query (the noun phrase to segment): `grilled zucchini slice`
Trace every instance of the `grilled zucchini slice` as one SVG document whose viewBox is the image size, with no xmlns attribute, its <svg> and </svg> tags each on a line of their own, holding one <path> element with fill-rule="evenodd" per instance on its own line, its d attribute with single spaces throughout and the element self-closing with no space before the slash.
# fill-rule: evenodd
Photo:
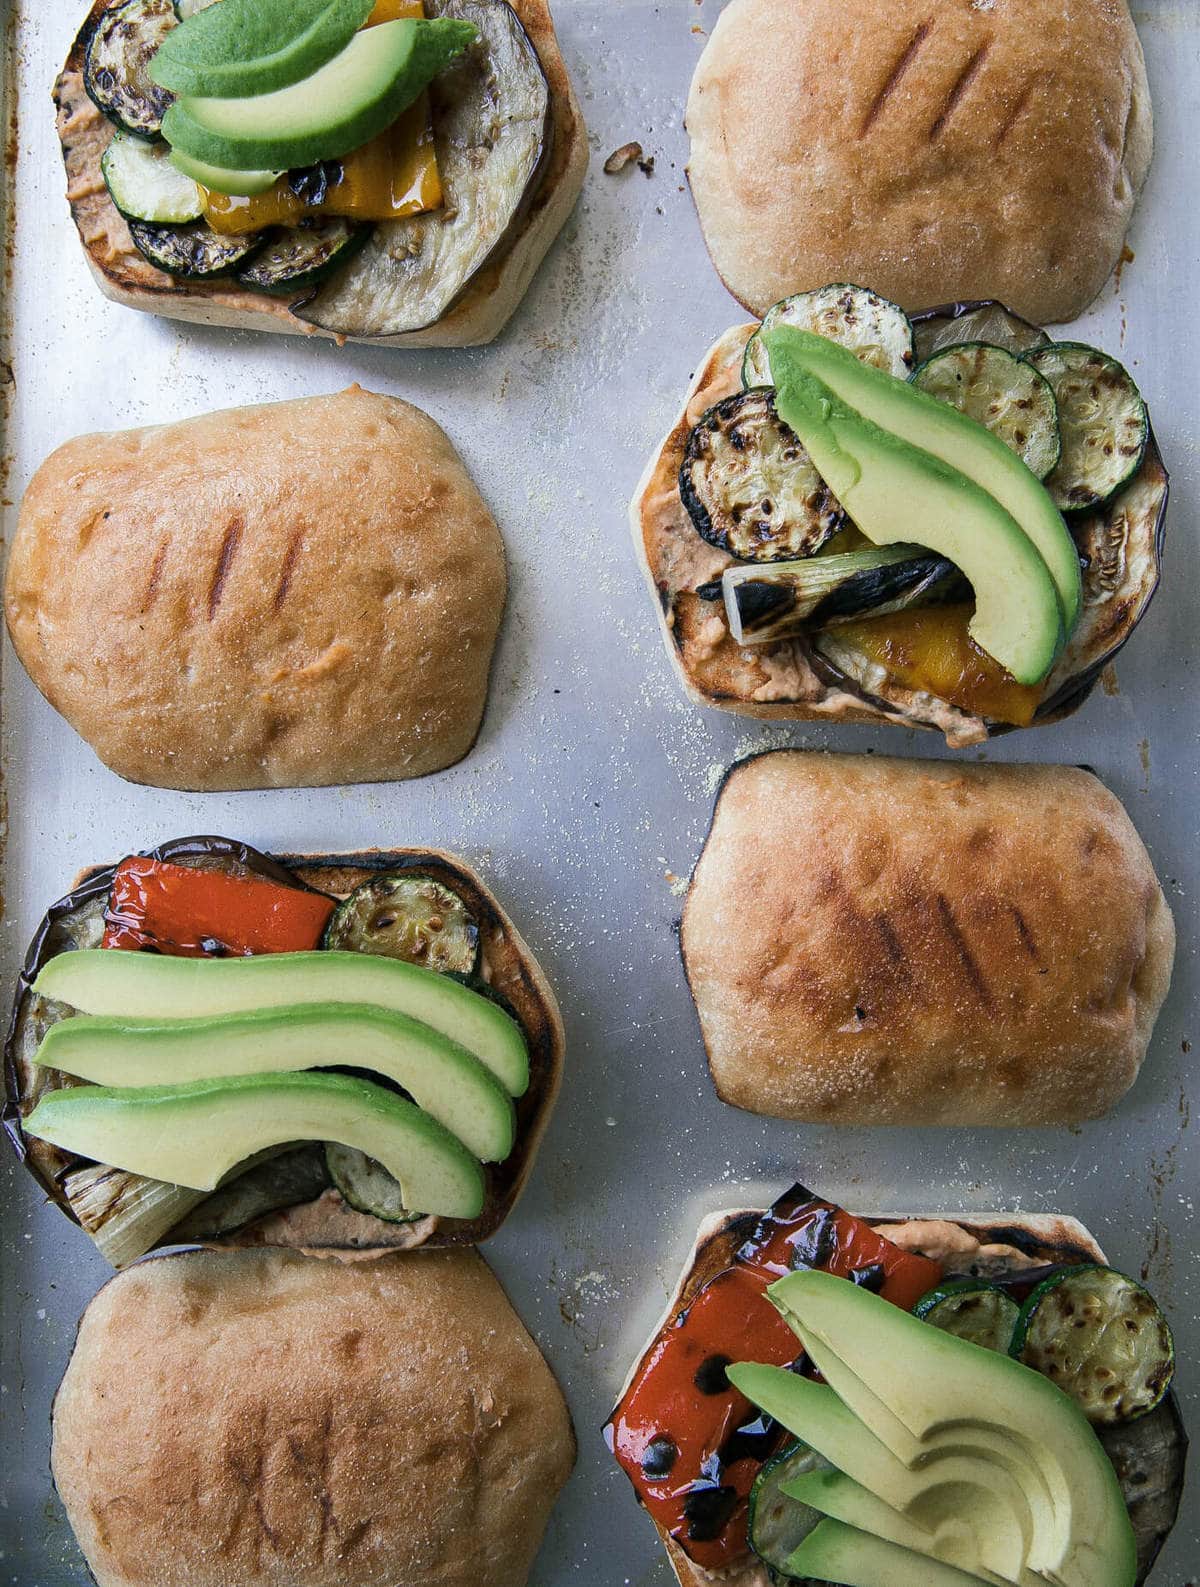
<svg viewBox="0 0 1200 1587">
<path fill-rule="evenodd" d="M 204 200 L 197 183 L 177 168 L 164 144 L 152 144 L 119 130 L 114 135 L 102 158 L 101 171 L 114 204 L 127 220 L 138 220 L 159 225 L 188 223 L 200 219 L 204 212 Z"/>
<path fill-rule="evenodd" d="M 844 514 L 795 434 L 778 417 L 771 388 L 754 388 L 724 399 L 701 417 L 688 438 L 679 478 L 681 498 L 698 532 L 706 541 L 740 560 L 760 563 L 810 556 L 843 526 Z"/>
<path fill-rule="evenodd" d="M 748 1518 L 749 1541 L 756 1555 L 772 1570 L 789 1579 L 786 1568 L 791 1555 L 822 1518 L 817 1511 L 781 1491 L 785 1483 L 811 1471 L 831 1469 L 829 1463 L 806 1443 L 797 1441 L 790 1444 L 762 1466 L 751 1488 Z"/>
<path fill-rule="evenodd" d="M 160 138 L 163 118 L 175 96 L 150 80 L 148 66 L 167 34 L 177 26 L 178 19 L 172 0 L 118 0 L 99 15 L 88 39 L 84 60 L 83 79 L 86 92 L 104 116 L 123 130 L 148 141 Z"/>
<path fill-rule="evenodd" d="M 903 379 L 908 377 L 914 363 L 912 324 L 899 306 L 866 289 L 841 283 L 787 297 L 767 310 L 761 324 L 746 346 L 742 368 L 743 389 L 772 384 L 768 359 L 761 338 L 763 332 L 779 325 L 790 324 L 841 343 L 853 351 L 862 361 Z"/>
<path fill-rule="evenodd" d="M 1004 1354 L 1009 1352 L 1020 1310 L 1015 1300 L 1001 1287 L 975 1278 L 945 1282 L 924 1296 L 913 1309 L 915 1315 L 935 1327 L 988 1349 Z"/>
<path fill-rule="evenodd" d="M 236 236 L 220 236 L 202 220 L 180 226 L 168 226 L 135 220 L 129 222 L 130 234 L 139 251 L 153 264 L 171 275 L 186 279 L 206 279 L 230 274 L 246 263 L 266 242 L 266 233 L 252 233 Z"/>
<path fill-rule="evenodd" d="M 1040 480 L 1046 478 L 1059 462 L 1061 446 L 1056 400 L 1049 382 L 1033 364 L 1000 347 L 982 342 L 957 343 L 933 355 L 914 372 L 911 383 L 986 427 L 1009 447 Z"/>
<path fill-rule="evenodd" d="M 275 294 L 294 294 L 314 285 L 352 258 L 365 243 L 371 231 L 370 225 L 358 225 L 343 219 L 332 218 L 276 232 L 247 265 L 236 272 L 238 283 L 255 290 Z"/>
<path fill-rule="evenodd" d="M 1017 1359 L 1046 1376 L 1076 1400 L 1093 1425 L 1112 1425 L 1145 1416 L 1163 1400 L 1174 1375 L 1174 1346 L 1169 1326 L 1153 1298 L 1141 1285 L 1113 1269 L 1089 1264 L 1053 1274 L 1034 1290 L 1021 1307 L 1009 1352 Z"/>
<path fill-rule="evenodd" d="M 1058 465 L 1044 482 L 1056 505 L 1064 512 L 1093 509 L 1107 502 L 1138 470 L 1145 454 L 1150 431 L 1146 407 L 1138 388 L 1124 367 L 1110 356 L 1085 344 L 1062 342 L 1031 350 L 1024 358 L 1047 379 L 1056 397 L 1063 450 Z"/>
<path fill-rule="evenodd" d="M 477 970 L 480 953 L 479 926 L 461 898 L 447 886 L 420 872 L 399 872 L 376 877 L 362 884 L 341 903 L 329 921 L 322 944 L 324 948 L 362 952 L 400 959 L 438 972 L 469 976 Z"/>
<path fill-rule="evenodd" d="M 414 1222 L 423 1215 L 404 1208 L 402 1186 L 383 1166 L 359 1150 L 334 1143 L 327 1143 L 325 1147 L 325 1162 L 332 1182 L 348 1205 L 356 1210 L 393 1223 Z"/>
</svg>

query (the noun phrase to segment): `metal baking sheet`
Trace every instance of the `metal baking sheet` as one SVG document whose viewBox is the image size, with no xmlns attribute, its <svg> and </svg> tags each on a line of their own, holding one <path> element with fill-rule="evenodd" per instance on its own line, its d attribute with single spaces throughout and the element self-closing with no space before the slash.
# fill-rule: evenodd
<svg viewBox="0 0 1200 1587">
<path fill-rule="evenodd" d="M 626 531 L 625 504 L 703 349 L 740 314 L 709 268 L 685 185 L 682 107 L 692 69 L 719 8 L 712 0 L 558 0 L 559 35 L 591 129 L 593 163 L 581 204 L 507 332 L 486 350 L 408 353 L 184 327 L 105 304 L 89 280 L 66 208 L 48 90 L 84 7 L 81 0 L 0 0 L 8 41 L 10 192 L 16 194 L 3 287 L 9 340 L 0 369 L 8 402 L 6 532 L 31 471 L 51 448 L 79 432 L 167 420 L 225 405 L 334 390 L 354 380 L 426 407 L 455 439 L 503 527 L 512 566 L 511 598 L 484 734 L 464 764 L 420 783 L 320 791 L 193 796 L 129 787 L 104 770 L 4 654 L 3 743 L 8 829 L 2 943 L 5 997 L 34 922 L 80 867 L 186 831 L 221 831 L 272 849 L 432 843 L 462 852 L 493 882 L 547 968 L 564 1006 L 570 1043 L 564 1092 L 528 1194 L 486 1253 L 562 1379 L 576 1419 L 581 1454 L 533 1576 L 537 1587 L 665 1587 L 671 1576 L 649 1525 L 601 1443 L 600 1428 L 631 1357 L 658 1316 L 703 1210 L 760 1203 L 797 1175 L 861 1210 L 1063 1210 L 1084 1218 L 1117 1264 L 1144 1275 L 1169 1310 L 1180 1348 L 1180 1391 L 1200 1435 L 1200 1275 L 1194 1257 L 1199 1162 L 1189 1118 L 1200 1097 L 1195 1079 L 1197 813 L 1200 436 L 1200 198 L 1194 137 L 1200 110 L 1200 8 L 1192 1 L 1147 4 L 1136 12 L 1155 94 L 1159 148 L 1130 242 L 1134 255 L 1077 330 L 1126 357 L 1145 389 L 1174 480 L 1166 584 L 1106 687 L 1069 723 L 1008 738 L 978 757 L 1090 763 L 1125 800 L 1161 871 L 1181 929 L 1175 983 L 1142 1078 L 1112 1119 L 1083 1128 L 1022 1133 L 853 1131 L 796 1127 L 731 1111 L 712 1092 L 680 967 L 674 926 L 720 773 L 738 755 L 778 744 L 941 756 L 939 739 L 893 730 L 766 726 L 688 705 L 672 678 Z M 74 1587 L 88 1579 L 48 1480 L 48 1413 L 80 1312 L 109 1270 L 4 1152 L 0 1166 L 0 1585 Z M 1200 1458 L 1177 1527 L 1153 1579 L 1158 1587 L 1183 1587 L 1200 1577 Z M 654 167 L 603 175 L 604 156 L 637 139 Z"/>
</svg>

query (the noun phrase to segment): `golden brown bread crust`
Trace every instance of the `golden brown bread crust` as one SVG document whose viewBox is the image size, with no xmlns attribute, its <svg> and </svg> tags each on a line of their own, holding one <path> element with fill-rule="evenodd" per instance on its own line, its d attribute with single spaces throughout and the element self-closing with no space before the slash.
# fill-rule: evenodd
<svg viewBox="0 0 1200 1587">
<path fill-rule="evenodd" d="M 1092 1119 L 1110 1110 L 1135 1080 L 1170 979 L 1174 948 L 1173 919 L 1144 847 L 1119 801 L 1090 773 L 1071 767 L 961 764 L 784 751 L 740 763 L 727 777 L 688 893 L 680 938 L 716 1089 L 726 1102 L 763 1114 L 825 1123 L 1039 1125 Z"/>
<path fill-rule="evenodd" d="M 938 1218 L 884 1219 L 875 1225 L 879 1232 L 911 1249 L 943 1260 L 947 1273 L 968 1273 L 976 1257 L 1010 1266 L 1093 1261 L 1103 1263 L 1107 1258 L 1090 1233 L 1074 1218 L 1049 1214 L 1015 1214 L 988 1218 Z M 685 1308 L 702 1285 L 729 1264 L 738 1245 L 749 1236 L 763 1212 L 740 1209 L 712 1214 L 704 1219 L 662 1321 Z M 656 1527 L 680 1587 L 773 1587 L 765 1567 L 756 1558 L 724 1571 L 709 1571 L 697 1566 L 661 1527 Z M 643 1349 L 630 1369 L 630 1380 L 645 1353 Z M 648 1346 L 663 1324 L 659 1323 L 649 1338 Z"/>
<path fill-rule="evenodd" d="M 911 310 L 942 301 L 996 297 L 1038 324 L 1074 319 L 1095 297 L 1115 266 L 1152 151 L 1152 115 L 1142 50 L 1125 0 L 938 0 L 730 0 L 698 64 L 687 103 L 691 184 L 712 261 L 733 296 L 757 314 L 787 294 L 841 280 L 867 285 Z"/>
<path fill-rule="evenodd" d="M 290 312 L 287 301 L 243 289 L 228 281 L 181 281 L 153 267 L 135 247 L 125 221 L 111 201 L 99 165 L 114 130 L 89 98 L 83 85 L 83 62 L 90 23 L 111 1 L 94 0 L 53 91 L 67 178 L 67 196 L 89 267 L 105 297 L 126 306 L 192 323 L 315 336 L 387 346 L 436 347 L 482 345 L 494 339 L 520 303 L 543 257 L 573 209 L 589 162 L 586 128 L 561 54 L 547 0 L 510 0 L 537 53 L 550 89 L 553 142 L 544 177 L 507 246 L 473 278 L 455 304 L 437 323 L 423 330 L 390 337 L 348 337 L 314 327 Z"/>
<path fill-rule="evenodd" d="M 341 898 L 382 870 L 415 869 L 438 880 L 460 896 L 479 928 L 480 972 L 491 987 L 504 999 L 524 1031 L 529 1051 L 530 1085 L 516 1104 L 516 1142 L 507 1160 L 485 1165 L 485 1205 L 478 1219 L 465 1220 L 429 1215 L 412 1222 L 392 1223 L 355 1210 L 331 1187 L 316 1199 L 276 1211 L 202 1243 L 215 1247 L 289 1247 L 308 1255 L 352 1262 L 421 1246 L 474 1245 L 491 1237 L 511 1213 L 530 1176 L 560 1088 L 565 1052 L 565 1034 L 557 999 L 533 953 L 493 893 L 465 860 L 444 850 L 405 848 L 327 855 L 284 855 L 277 858 L 302 884 Z M 34 1033 L 13 1041 L 7 1080 L 20 1118 L 28 1115 L 43 1092 L 62 1084 L 65 1077 L 34 1063 Z M 70 1212 L 61 1180 L 79 1160 L 34 1137 L 21 1137 L 20 1150 L 49 1196 Z M 72 883 L 72 893 L 91 881 L 102 868 L 84 870 Z M 47 956 L 66 949 L 62 940 L 50 939 Z M 168 1232 L 160 1244 L 180 1243 Z"/>
<path fill-rule="evenodd" d="M 191 1253 L 148 1260 L 110 1281 L 88 1307 L 54 1408 L 52 1466 L 58 1491 L 99 1587 L 486 1587 L 524 1587 L 551 1508 L 575 1461 L 570 1415 L 552 1373 L 482 1258 L 463 1251 L 392 1256 L 375 1263 L 333 1269 L 288 1253 Z"/>
<path fill-rule="evenodd" d="M 112 770 L 134 782 L 199 791 L 350 783 L 419 777 L 460 760 L 478 734 L 506 591 L 505 553 L 497 526 L 449 440 L 433 420 L 405 402 L 351 388 L 341 394 L 220 412 L 160 427 L 76 438 L 55 452 L 34 475 L 23 502 L 6 580 L 6 615 L 16 651 L 38 687 Z"/>
</svg>

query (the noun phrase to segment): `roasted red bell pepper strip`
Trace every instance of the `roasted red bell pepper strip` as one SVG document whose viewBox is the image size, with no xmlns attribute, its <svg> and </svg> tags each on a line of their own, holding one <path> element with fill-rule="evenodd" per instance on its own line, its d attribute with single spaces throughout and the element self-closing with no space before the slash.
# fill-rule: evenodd
<svg viewBox="0 0 1200 1587">
<path fill-rule="evenodd" d="M 105 916 L 104 948 L 148 949 L 174 956 L 243 956 L 266 953 L 316 949 L 336 904 L 321 894 L 287 886 L 252 873 L 239 875 L 220 870 L 195 868 L 139 856 L 123 860 L 116 870 Z"/>
<path fill-rule="evenodd" d="M 736 1254 L 733 1263 L 710 1279 L 682 1313 L 668 1321 L 643 1359 L 605 1431 L 610 1446 L 651 1516 L 700 1567 L 720 1570 L 748 1557 L 747 1498 L 760 1465 L 782 1443 L 783 1434 L 727 1383 L 724 1368 L 733 1361 L 748 1360 L 783 1366 L 798 1363 L 802 1353 L 796 1336 L 765 1298 L 766 1286 L 798 1265 L 817 1267 L 869 1286 L 907 1311 L 943 1277 L 939 1263 L 900 1249 L 875 1233 L 869 1224 L 795 1186 L 776 1202 Z"/>
</svg>

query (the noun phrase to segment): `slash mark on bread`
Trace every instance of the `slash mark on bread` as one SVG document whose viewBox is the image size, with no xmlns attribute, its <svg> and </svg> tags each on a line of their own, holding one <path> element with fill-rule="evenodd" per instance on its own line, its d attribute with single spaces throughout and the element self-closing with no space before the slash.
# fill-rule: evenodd
<svg viewBox="0 0 1200 1587">
<path fill-rule="evenodd" d="M 1031 102 L 1039 76 L 1036 72 L 1031 74 L 1010 108 L 997 133 L 993 146 L 997 150 L 1002 146 Z"/>
<path fill-rule="evenodd" d="M 164 536 L 157 549 L 151 568 L 149 578 L 143 598 L 139 615 L 145 616 L 153 606 L 159 586 L 168 545 L 168 537 Z"/>
<path fill-rule="evenodd" d="M 884 107 L 913 63 L 924 41 L 932 30 L 932 22 L 927 20 L 919 25 L 905 48 L 895 63 L 888 77 L 877 93 L 860 125 L 859 136 L 866 136 Z"/>
<path fill-rule="evenodd" d="M 1015 905 L 1009 905 L 1023 947 L 1032 961 L 1036 964 L 1040 964 L 1040 957 L 1036 942 L 1022 913 Z"/>
<path fill-rule="evenodd" d="M 287 596 L 303 542 L 303 534 L 301 530 L 295 530 L 291 537 L 282 563 L 279 580 L 273 598 L 272 609 L 275 614 L 279 612 Z"/>
<path fill-rule="evenodd" d="M 233 518 L 227 526 L 218 556 L 208 596 L 208 621 L 213 621 L 219 608 L 225 586 L 244 528 L 244 520 L 239 516 Z"/>
<path fill-rule="evenodd" d="M 975 990 L 982 1005 L 987 1009 L 992 1008 L 992 998 L 986 981 L 978 964 L 967 943 L 950 904 L 943 893 L 936 894 L 936 903 L 941 922 L 957 953 L 965 973 Z"/>
<path fill-rule="evenodd" d="M 942 109 L 931 125 L 929 136 L 931 143 L 939 137 L 953 113 L 982 68 L 991 48 L 991 40 L 985 43 L 968 59 L 950 90 Z"/>
</svg>

